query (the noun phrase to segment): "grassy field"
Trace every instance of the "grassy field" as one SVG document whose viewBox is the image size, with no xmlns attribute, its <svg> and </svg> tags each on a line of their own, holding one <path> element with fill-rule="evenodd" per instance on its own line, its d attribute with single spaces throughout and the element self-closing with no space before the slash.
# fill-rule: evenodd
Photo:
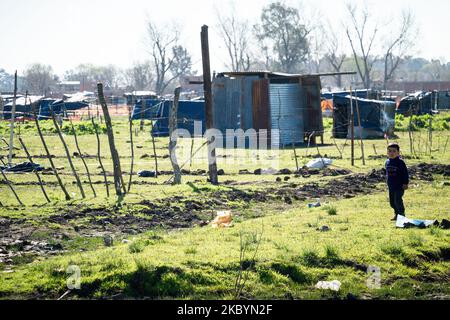
<svg viewBox="0 0 450 320">
<path fill-rule="evenodd" d="M 43 123 L 46 128 L 46 140 L 65 184 L 74 199 L 66 202 L 53 175 L 42 175 L 52 202 L 47 205 L 33 174 L 7 174 L 26 207 L 21 207 L 5 184 L 0 184 L 0 227 L 16 240 L 40 241 L 55 249 L 21 255 L 16 243 L 5 246 L 15 254 L 9 262 L 0 263 L 0 298 L 57 298 L 67 291 L 68 266 L 77 266 L 81 272 L 81 288 L 71 291 L 67 298 L 140 298 L 231 299 L 236 297 L 254 299 L 325 299 L 329 298 L 392 299 L 450 299 L 449 272 L 450 232 L 436 227 L 424 229 L 397 229 L 390 220 L 392 214 L 383 183 L 374 183 L 348 197 L 336 191 L 324 196 L 314 195 L 314 189 L 326 188 L 334 181 L 358 174 L 362 176 L 383 167 L 387 140 L 364 140 L 366 164 L 362 165 L 359 141 L 355 143 L 356 165 L 351 167 L 349 141 L 331 138 L 331 122 L 326 120 L 325 146 L 295 148 L 300 168 L 319 153 L 333 159 L 332 169 L 346 169 L 352 172 L 348 175 L 331 176 L 320 173 L 308 175 L 282 174 L 239 174 L 239 170 L 267 169 L 270 165 L 295 171 L 296 165 L 293 148 L 280 150 L 278 163 L 271 161 L 258 163 L 251 151 L 218 150 L 218 167 L 224 170 L 224 175 L 219 176 L 220 186 L 212 186 L 206 182 L 207 175 L 183 175 L 181 185 L 163 184 L 171 177 L 168 173 L 155 178 L 141 178 L 134 174 L 131 191 L 119 205 L 113 196 L 107 199 L 102 176 L 95 157 L 85 158 L 92 174 L 97 197 L 92 196 L 80 157 L 72 158 L 81 177 L 88 198 L 82 200 L 59 139 L 51 130 L 51 125 Z M 433 179 L 413 179 L 405 198 L 408 216 L 423 219 L 450 219 L 449 177 L 433 172 Z M 403 130 L 389 140 L 399 142 L 408 167 L 422 163 L 450 165 L 450 133 L 443 124 L 433 132 L 433 146 L 427 145 L 428 133 L 427 128 L 417 128 L 413 133 L 415 153 L 411 153 L 408 132 Z M 135 171 L 155 170 L 149 122 L 134 138 L 135 148 Z M 130 172 L 130 140 L 127 121 L 119 119 L 114 122 L 115 136 L 126 183 Z M 20 124 L 20 133 L 36 163 L 49 167 L 33 124 Z M 215 230 L 207 223 L 220 209 L 231 209 L 234 219 L 233 227 Z M 89 128 L 78 128 L 82 134 L 78 137 L 83 154 L 95 155 L 97 147 L 95 137 Z M 158 170 L 171 171 L 166 138 L 157 138 Z M 337 279 L 343 284 L 338 292 L 313 288 L 317 281 Z M 205 147 L 186 168 L 194 171 L 207 168 Z M 108 172 L 113 172 L 106 134 L 101 134 L 103 161 Z M 281 189 L 308 190 L 309 185 L 312 189 L 300 197 L 288 200 L 276 192 Z M 380 270 L 380 288 L 369 288 L 366 282 L 373 278 L 367 271 L 368 267 Z M 71 152 L 77 151 L 69 129 L 64 136 Z M 26 161 L 23 150 L 15 150 L 14 163 Z M 0 128 L 3 138 L 9 139 L 7 123 L 2 121 Z M 191 139 L 182 139 L 179 144 L 189 152 Z M 105 247 L 104 236 L 114 237 L 114 245 Z M 193 149 L 199 148 L 204 141 L 196 137 Z M 448 124 L 448 115 L 442 114 L 436 119 Z M 318 197 L 322 207 L 308 208 Z M 398 119 L 401 128 L 408 119 Z M 0 155 L 6 156 L 7 150 L 3 148 Z M 330 231 L 319 231 L 325 225 Z"/>
</svg>

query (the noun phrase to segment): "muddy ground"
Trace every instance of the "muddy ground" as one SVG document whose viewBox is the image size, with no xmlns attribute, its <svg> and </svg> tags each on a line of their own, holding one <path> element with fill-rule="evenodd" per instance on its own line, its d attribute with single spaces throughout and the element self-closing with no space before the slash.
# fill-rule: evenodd
<svg viewBox="0 0 450 320">
<path fill-rule="evenodd" d="M 280 186 L 266 188 L 259 191 L 244 191 L 235 186 L 235 182 L 223 182 L 229 189 L 214 192 L 202 190 L 194 187 L 195 197 L 174 196 L 155 201 L 145 200 L 137 204 L 127 204 L 115 207 L 101 207 L 91 208 L 83 205 L 69 206 L 54 214 L 46 217 L 21 219 L 15 218 L 0 218 L 0 265 L 12 265 L 22 262 L 28 262 L 37 257 L 57 254 L 67 251 L 69 242 L 77 238 L 114 237 L 118 238 L 141 233 L 155 228 L 174 229 L 208 225 L 216 209 L 232 209 L 249 207 L 254 203 L 283 201 L 288 204 L 318 198 L 342 199 L 378 192 L 385 189 L 377 186 L 385 180 L 385 169 L 373 170 L 365 174 L 352 174 L 347 169 L 338 170 L 334 169 L 316 170 L 300 169 L 297 173 L 284 169 L 274 174 Z M 433 174 L 441 174 L 450 178 L 450 165 L 443 165 L 423 163 L 409 168 L 411 180 L 433 181 Z M 307 177 L 315 174 L 325 176 L 335 176 L 337 177 L 324 183 L 288 183 L 291 175 Z"/>
</svg>

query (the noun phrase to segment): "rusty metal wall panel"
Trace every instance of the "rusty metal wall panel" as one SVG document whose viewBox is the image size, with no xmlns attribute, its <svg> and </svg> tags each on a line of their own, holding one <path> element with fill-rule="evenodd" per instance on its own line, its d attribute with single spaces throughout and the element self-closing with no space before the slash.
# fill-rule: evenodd
<svg viewBox="0 0 450 320">
<path fill-rule="evenodd" d="M 308 134 L 313 132 L 318 133 L 323 133 L 323 124 L 321 104 L 321 88 L 320 77 L 316 76 L 305 76 L 300 79 L 300 83 L 302 87 L 304 94 L 303 106 L 304 122 L 304 132 Z"/>
<path fill-rule="evenodd" d="M 303 112 L 302 97 L 303 93 L 301 87 L 297 82 L 292 84 L 269 84 L 270 101 L 271 129 L 279 129 L 279 145 L 287 145 L 303 143 L 303 137 L 304 133 L 303 124 Z"/>
<path fill-rule="evenodd" d="M 253 125 L 256 130 L 263 129 L 270 129 L 270 111 L 269 88 L 269 79 L 262 79 L 260 80 L 254 80 L 252 93 L 253 99 Z"/>
</svg>

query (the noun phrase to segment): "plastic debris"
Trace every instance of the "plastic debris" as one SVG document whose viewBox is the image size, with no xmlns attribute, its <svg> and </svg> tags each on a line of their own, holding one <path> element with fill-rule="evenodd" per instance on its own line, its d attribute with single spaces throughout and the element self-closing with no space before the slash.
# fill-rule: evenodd
<svg viewBox="0 0 450 320">
<path fill-rule="evenodd" d="M 22 162 L 24 163 L 19 164 L 9 167 L 5 166 L 7 167 L 0 166 L 0 169 L 5 172 L 16 172 L 20 173 L 29 172 L 33 172 L 33 170 L 40 171 L 42 171 L 44 168 L 38 164 L 34 163 L 26 162 Z"/>
<path fill-rule="evenodd" d="M 141 170 L 143 171 L 139 171 L 138 174 L 139 177 L 155 177 L 156 175 L 155 171 L 145 170 Z"/>
<path fill-rule="evenodd" d="M 332 280 L 334 281 L 319 281 L 315 286 L 315 288 L 322 289 L 326 290 L 327 289 L 334 291 L 339 291 L 341 284 L 341 282 L 337 280 Z"/>
<path fill-rule="evenodd" d="M 219 227 L 230 227 L 232 224 L 232 216 L 231 211 L 227 210 L 223 211 L 217 211 L 217 214 L 215 218 L 212 222 L 212 227 L 216 228 Z"/>
<path fill-rule="evenodd" d="M 308 208 L 319 207 L 321 206 L 321 204 L 318 200 L 318 202 L 312 203 L 308 203 Z"/>
<path fill-rule="evenodd" d="M 331 227 L 329 227 L 325 225 L 321 227 L 316 229 L 318 231 L 324 232 L 332 230 L 329 228 Z"/>
<path fill-rule="evenodd" d="M 310 161 L 305 165 L 309 168 L 311 168 L 322 169 L 332 164 L 332 160 L 328 158 L 318 158 Z"/>
<path fill-rule="evenodd" d="M 405 218 L 407 217 L 401 215 L 397 215 L 396 226 L 396 227 L 401 228 L 415 227 L 424 228 L 428 227 L 432 225 L 439 225 L 438 221 L 436 220 L 423 220 L 413 219 Z"/>
</svg>

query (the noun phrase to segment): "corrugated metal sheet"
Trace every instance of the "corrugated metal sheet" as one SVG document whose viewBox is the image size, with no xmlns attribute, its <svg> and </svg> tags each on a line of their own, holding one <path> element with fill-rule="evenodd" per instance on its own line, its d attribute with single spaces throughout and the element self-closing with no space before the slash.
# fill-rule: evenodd
<svg viewBox="0 0 450 320">
<path fill-rule="evenodd" d="M 304 120 L 304 131 L 306 134 L 310 134 L 314 131 L 316 135 L 322 133 L 323 131 L 322 111 L 321 106 L 321 89 L 320 78 L 316 76 L 310 76 L 301 78 L 301 85 L 304 92 L 304 106 L 303 110 Z"/>
<path fill-rule="evenodd" d="M 271 129 L 279 129 L 279 141 L 280 145 L 289 145 L 293 143 L 303 143 L 303 136 L 304 132 L 303 123 L 303 112 L 302 107 L 303 93 L 299 84 L 269 84 L 270 100 L 270 113 Z"/>
</svg>

